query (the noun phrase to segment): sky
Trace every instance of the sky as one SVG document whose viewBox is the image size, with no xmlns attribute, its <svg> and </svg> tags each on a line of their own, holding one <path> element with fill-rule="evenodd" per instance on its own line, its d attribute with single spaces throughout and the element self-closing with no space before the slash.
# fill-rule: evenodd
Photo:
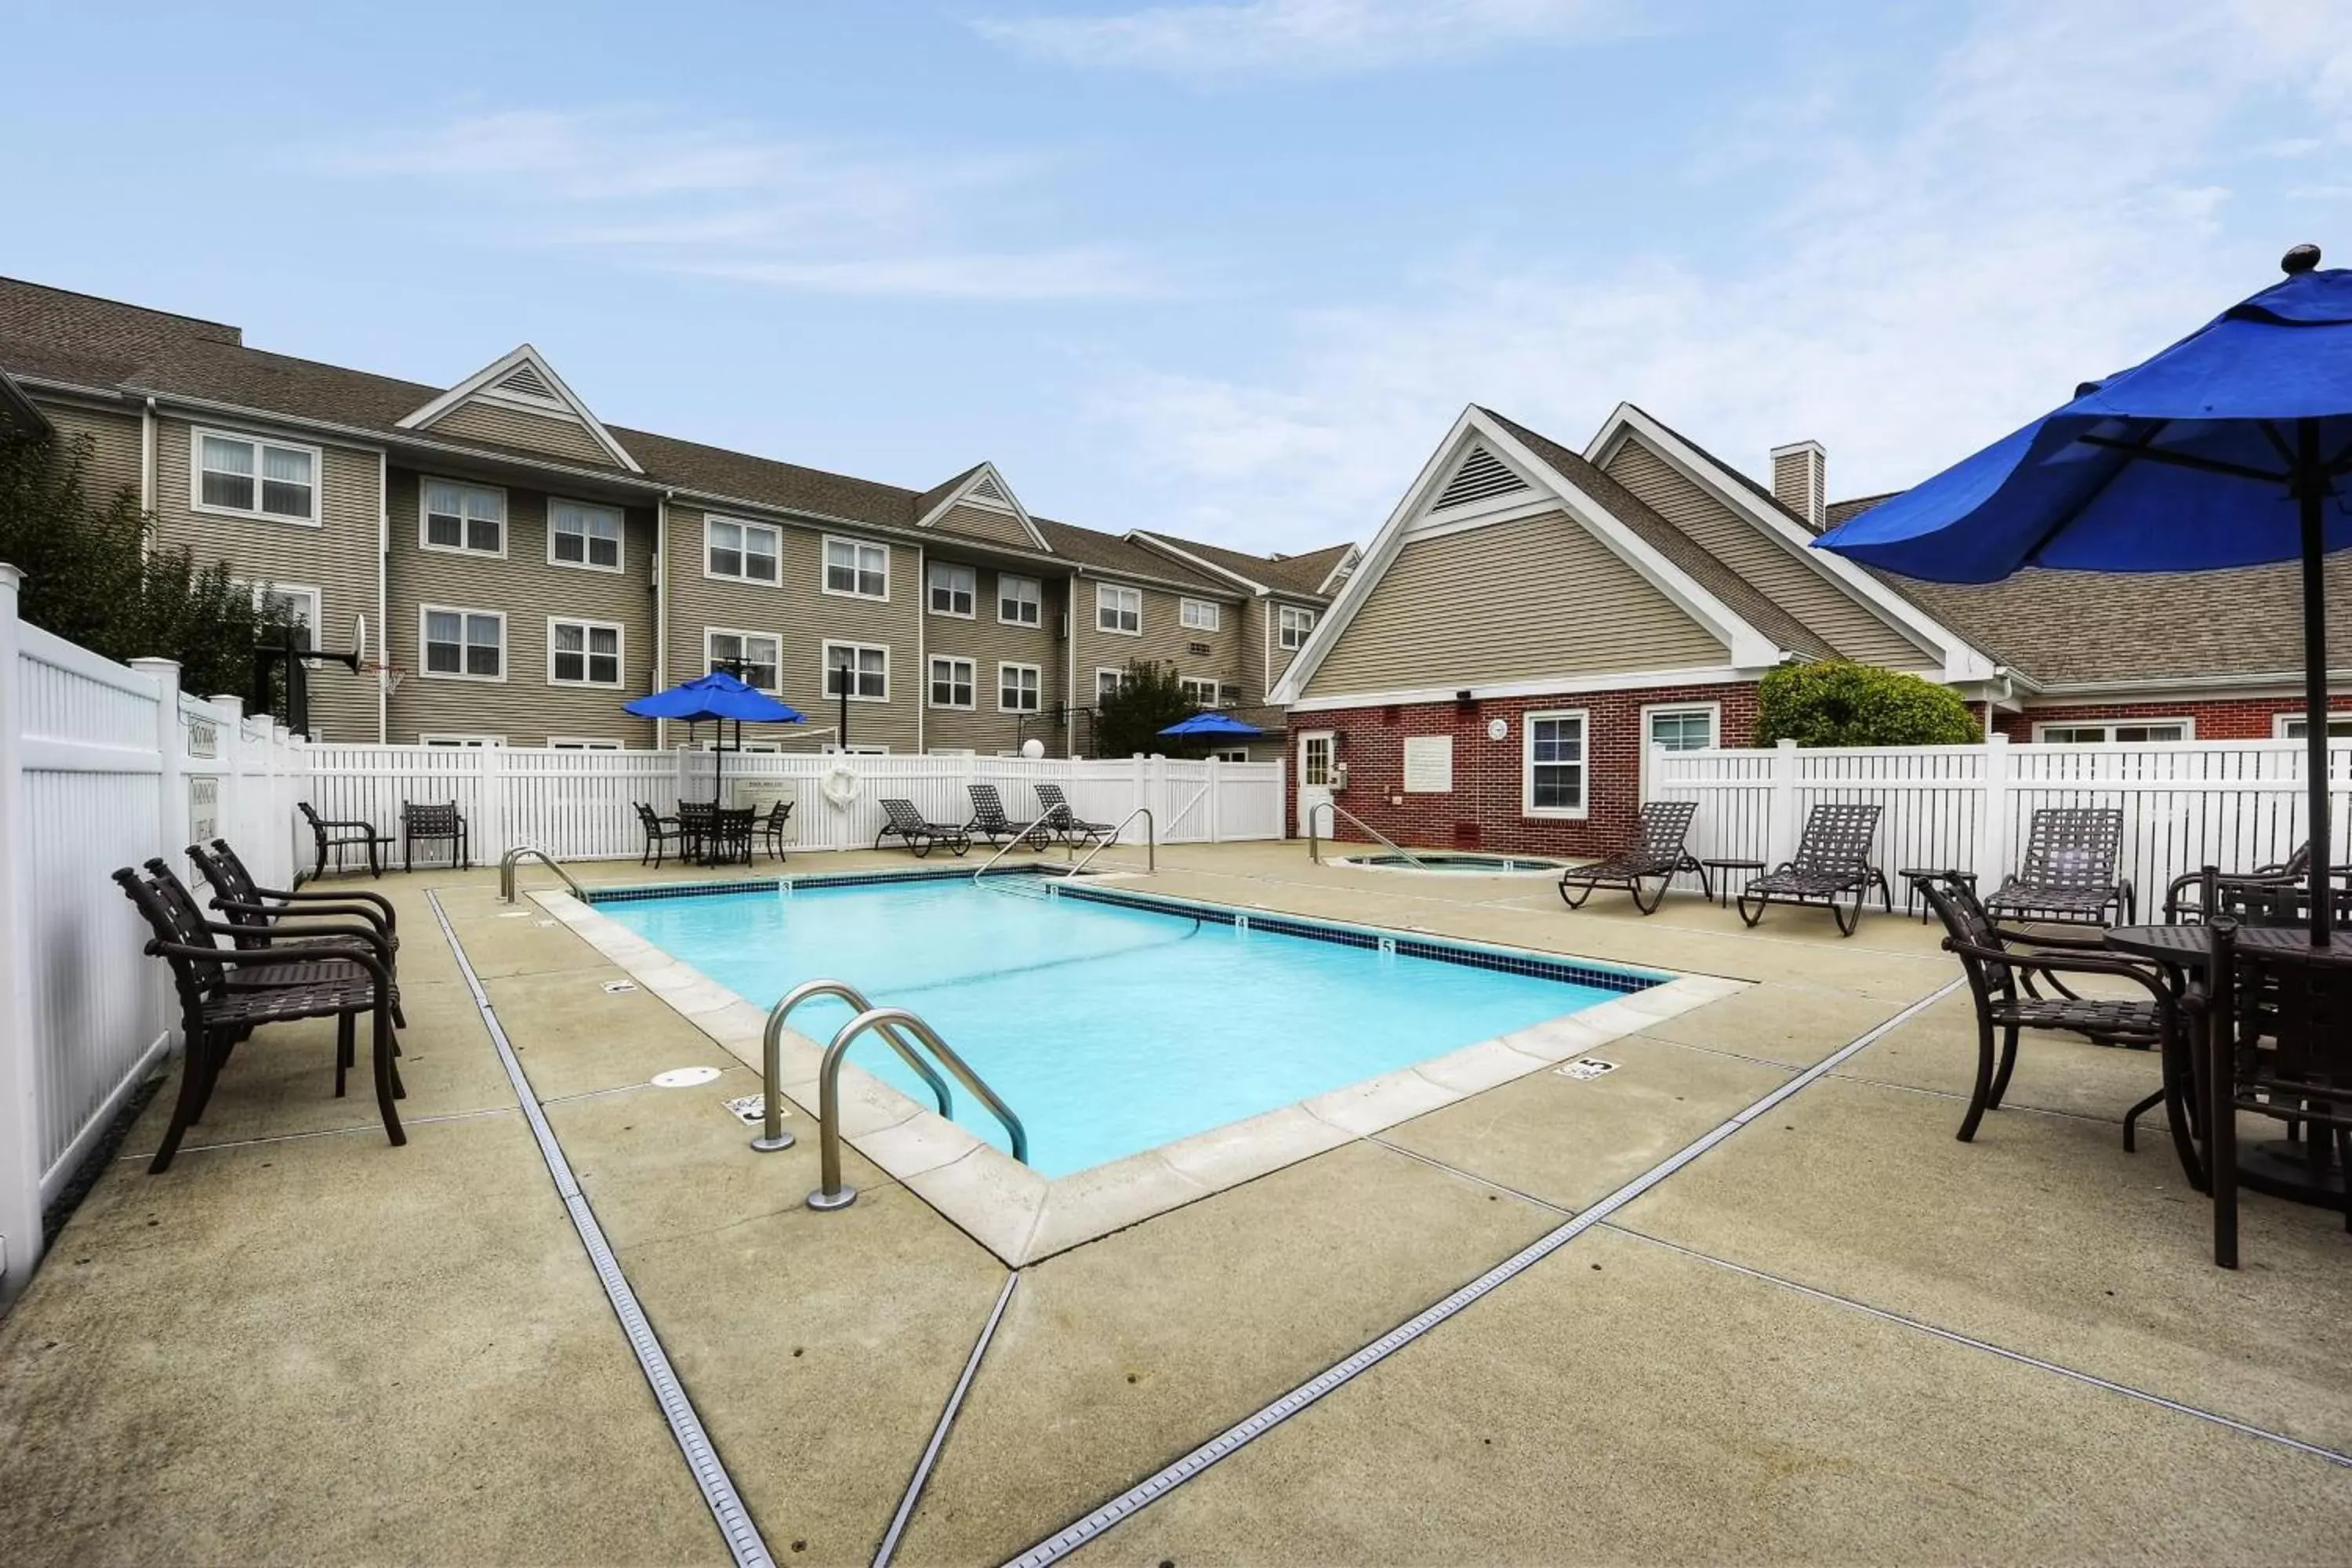
<svg viewBox="0 0 2352 1568">
<path fill-rule="evenodd" d="M 2305 240 L 2352 265 L 2352 0 L 1224 0 L 1210 4 L 1000 0 L 705 5 L 92 5 L 9 0 L 10 90 L 0 98 L 0 273 L 237 323 L 251 345 L 446 386 L 528 340 L 606 420 L 921 489 L 991 458 L 1034 512 L 1105 530 L 1151 527 L 1252 549 L 1299 552 L 1375 532 L 1465 403 L 1479 402 L 1578 447 L 1626 399 L 1759 476 L 1770 446 L 1811 437 L 1827 447 L 1832 496 L 1897 489 L 1945 466 L 2276 279 L 2279 255 Z"/>
</svg>

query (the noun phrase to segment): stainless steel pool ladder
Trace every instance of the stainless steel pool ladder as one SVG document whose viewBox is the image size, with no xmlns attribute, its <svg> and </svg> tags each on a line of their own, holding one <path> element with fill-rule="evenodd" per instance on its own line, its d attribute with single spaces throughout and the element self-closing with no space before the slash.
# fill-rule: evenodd
<svg viewBox="0 0 2352 1568">
<path fill-rule="evenodd" d="M 1108 835 L 1095 845 L 1063 875 L 1069 877 L 1077 877 L 1101 851 L 1118 842 L 1120 834 L 1128 824 L 1139 816 L 1144 817 L 1147 829 L 1147 871 L 1156 874 L 1156 819 L 1149 807 L 1138 806 L 1111 829 Z"/>
<path fill-rule="evenodd" d="M 1323 864 L 1319 849 L 1319 839 L 1315 824 L 1315 813 L 1320 809 L 1332 812 L 1335 842 L 1337 820 L 1343 818 L 1365 832 L 1412 865 L 1427 869 L 1424 862 L 1361 819 L 1339 807 L 1333 801 L 1316 802 L 1307 813 L 1311 863 Z"/>
<path fill-rule="evenodd" d="M 517 901 L 516 887 L 519 863 L 525 858 L 534 858 L 556 872 L 574 897 L 585 902 L 587 897 L 583 888 L 561 863 L 545 850 L 536 846 L 526 843 L 509 847 L 502 857 L 499 868 L 501 902 L 511 904 Z"/>
<path fill-rule="evenodd" d="M 804 1002 L 828 996 L 847 1002 L 859 1016 L 875 1010 L 871 1002 L 846 982 L 817 978 L 793 988 L 770 1010 L 763 1034 L 763 1121 L 761 1134 L 751 1141 L 751 1148 L 765 1152 L 791 1147 L 796 1140 L 782 1127 L 783 1097 L 781 1090 L 782 1033 L 790 1014 Z M 895 1030 L 883 1030 L 884 1039 L 930 1088 L 941 1116 L 952 1116 L 952 1098 L 946 1083 Z"/>
<path fill-rule="evenodd" d="M 976 886 L 988 871 L 993 868 L 1003 857 L 1014 848 L 1030 842 L 1056 813 L 1059 807 L 1046 811 L 1022 829 L 1007 843 L 999 847 L 987 861 L 972 874 Z M 1041 838 L 1034 847 L 1042 850 L 1049 840 Z"/>
</svg>

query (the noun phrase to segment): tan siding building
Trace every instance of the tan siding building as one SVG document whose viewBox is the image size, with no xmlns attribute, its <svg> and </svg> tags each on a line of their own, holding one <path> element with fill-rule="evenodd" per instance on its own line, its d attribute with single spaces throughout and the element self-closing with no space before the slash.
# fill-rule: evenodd
<svg viewBox="0 0 2352 1568">
<path fill-rule="evenodd" d="M 974 573 L 974 612 L 968 618 L 932 608 L 928 583 L 925 587 L 924 746 L 930 752 L 972 751 L 983 755 L 1014 752 L 1023 739 L 1034 736 L 1044 742 L 1050 752 L 1059 753 L 1066 743 L 1052 717 L 1066 700 L 1066 646 L 1059 630 L 1067 604 L 1067 581 L 1059 575 L 1039 578 L 1036 569 L 1018 573 L 960 561 L 933 546 L 925 563 L 963 567 Z M 934 704 L 930 664 L 939 659 L 963 659 L 971 662 L 971 705 L 967 709 Z M 1002 617 L 1000 588 L 1007 576 L 1023 576 L 1041 583 L 1036 625 Z M 1028 680 L 1013 681 L 1016 706 L 1003 704 L 1005 666 L 1034 673 L 1034 708 L 1018 707 L 1031 690 Z"/>
<path fill-rule="evenodd" d="M 126 489 L 136 499 L 143 496 L 144 479 L 142 425 L 141 416 L 66 403 L 47 403 L 44 407 L 60 443 L 88 440 L 84 474 L 84 493 L 95 504 L 103 505 Z"/>
</svg>

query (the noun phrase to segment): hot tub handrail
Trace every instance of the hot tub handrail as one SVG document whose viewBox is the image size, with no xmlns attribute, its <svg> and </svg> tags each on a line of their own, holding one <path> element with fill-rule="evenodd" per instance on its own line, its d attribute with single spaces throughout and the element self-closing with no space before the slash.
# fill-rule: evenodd
<svg viewBox="0 0 2352 1568">
<path fill-rule="evenodd" d="M 574 897 L 585 902 L 587 896 L 582 886 L 560 862 L 548 852 L 535 844 L 517 844 L 505 852 L 500 860 L 500 902 L 515 903 L 519 862 L 525 858 L 536 858 L 559 876 Z"/>
<path fill-rule="evenodd" d="M 976 886 L 988 870 L 992 868 L 1011 850 L 1031 841 L 1031 837 L 1055 816 L 1059 808 L 1054 808 L 1046 811 L 1024 827 L 1007 843 L 998 847 L 989 859 L 974 871 L 973 879 Z M 1044 843 L 1038 843 L 1034 847 L 1044 848 Z"/>
<path fill-rule="evenodd" d="M 781 1087 L 782 1033 L 789 1015 L 803 1003 L 822 996 L 845 1000 L 861 1016 L 874 1012 L 873 1005 L 855 987 L 843 981 L 821 978 L 806 982 L 791 990 L 771 1008 L 763 1033 L 762 1049 L 763 1117 L 761 1134 L 751 1140 L 751 1148 L 765 1152 L 791 1147 L 796 1140 L 782 1127 L 783 1097 Z M 952 1116 L 951 1094 L 945 1082 L 894 1028 L 881 1029 L 884 1039 L 929 1087 L 941 1116 Z"/>
<path fill-rule="evenodd" d="M 1138 816 L 1144 817 L 1147 829 L 1147 874 L 1156 874 L 1156 819 L 1149 807 L 1138 806 L 1114 826 L 1108 835 L 1097 842 L 1063 875 L 1066 878 L 1074 878 L 1081 874 L 1088 864 L 1104 849 L 1117 842 L 1125 826 Z"/>
<path fill-rule="evenodd" d="M 856 1197 L 856 1189 L 845 1185 L 841 1179 L 838 1083 L 839 1070 L 850 1045 L 868 1029 L 889 1033 L 900 1027 L 911 1033 L 995 1116 L 1009 1135 L 1013 1158 L 1026 1164 L 1026 1133 L 1017 1116 L 920 1016 L 903 1007 L 867 1008 L 845 1025 L 825 1049 L 819 1074 L 820 1186 L 805 1199 L 809 1207 L 825 1211 L 846 1206 Z"/>
<path fill-rule="evenodd" d="M 1333 815 L 1333 826 L 1335 841 L 1337 820 L 1343 818 L 1360 828 L 1412 865 L 1424 870 L 1429 868 L 1423 860 L 1356 816 L 1338 806 L 1334 801 L 1326 800 L 1311 804 L 1307 814 L 1311 863 L 1323 864 L 1319 850 L 1319 838 L 1315 828 L 1315 813 L 1318 810 L 1329 810 Z"/>
</svg>

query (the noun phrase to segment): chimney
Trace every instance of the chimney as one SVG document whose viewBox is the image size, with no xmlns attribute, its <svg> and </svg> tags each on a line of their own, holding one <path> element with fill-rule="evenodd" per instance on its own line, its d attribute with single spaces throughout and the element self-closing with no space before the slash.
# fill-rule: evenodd
<svg viewBox="0 0 2352 1568">
<path fill-rule="evenodd" d="M 1818 533 L 1826 526 L 1825 450 L 1817 441 L 1806 440 L 1771 449 L 1772 491 L 1776 499 Z"/>
</svg>

